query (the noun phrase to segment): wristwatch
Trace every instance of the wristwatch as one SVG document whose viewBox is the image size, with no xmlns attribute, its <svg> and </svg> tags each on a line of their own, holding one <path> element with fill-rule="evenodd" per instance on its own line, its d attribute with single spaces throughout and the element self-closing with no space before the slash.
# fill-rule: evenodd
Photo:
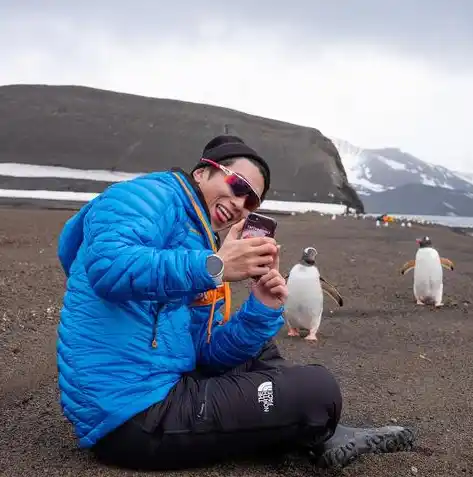
<svg viewBox="0 0 473 477">
<path fill-rule="evenodd" d="M 212 254 L 207 257 L 206 264 L 206 268 L 208 272 L 212 277 L 216 286 L 222 285 L 223 281 L 224 264 L 222 259 L 216 254 Z"/>
</svg>

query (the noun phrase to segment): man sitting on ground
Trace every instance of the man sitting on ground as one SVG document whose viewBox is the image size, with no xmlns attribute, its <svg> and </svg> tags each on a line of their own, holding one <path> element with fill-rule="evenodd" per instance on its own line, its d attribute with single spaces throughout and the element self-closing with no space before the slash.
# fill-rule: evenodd
<svg viewBox="0 0 473 477">
<path fill-rule="evenodd" d="M 279 269 L 279 249 L 274 239 L 265 237 L 238 239 L 245 216 L 259 207 L 271 184 L 268 163 L 239 138 L 224 135 L 209 142 L 191 175 L 179 169 L 145 175 L 132 180 L 115 184 L 86 205 L 66 223 L 59 239 L 58 255 L 68 279 L 58 331 L 57 355 L 62 409 L 74 428 L 80 447 L 91 449 L 100 460 L 122 466 L 145 469 L 172 469 L 212 464 L 218 461 L 271 450 L 281 452 L 299 450 L 322 465 L 344 465 L 366 452 L 390 452 L 411 448 L 413 432 L 400 426 L 377 429 L 355 429 L 339 425 L 342 404 L 341 392 L 334 376 L 322 365 L 293 365 L 284 360 L 272 340 L 282 326 L 287 287 Z M 230 317 L 229 283 L 253 278 L 250 295 L 240 308 Z M 218 232 L 231 229 L 221 245 Z"/>
</svg>

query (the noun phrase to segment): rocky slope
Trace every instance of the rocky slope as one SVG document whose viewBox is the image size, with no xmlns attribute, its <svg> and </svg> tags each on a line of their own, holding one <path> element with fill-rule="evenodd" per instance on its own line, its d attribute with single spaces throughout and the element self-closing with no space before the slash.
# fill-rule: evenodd
<svg viewBox="0 0 473 477">
<path fill-rule="evenodd" d="M 66 86 L 13 85 L 0 88 L 0 162 L 58 166 L 83 169 L 100 169 L 130 172 L 145 172 L 164 169 L 177 164 L 188 170 L 200 157 L 200 151 L 210 138 L 225 131 L 237 134 L 266 157 L 273 170 L 272 189 L 267 199 L 344 203 L 363 212 L 363 205 L 354 189 L 350 186 L 340 157 L 332 142 L 317 130 L 254 116 L 228 109 L 173 100 L 150 98 L 82 87 Z M 0 176 L 3 188 L 9 188 L 9 175 Z M 21 188 L 21 179 L 17 178 L 11 188 Z M 96 191 L 98 184 L 90 181 L 90 191 Z M 31 178 L 27 178 L 24 189 L 31 188 Z M 80 182 L 81 190 L 88 189 L 87 182 Z M 73 189 L 73 183 L 66 188 Z"/>
</svg>

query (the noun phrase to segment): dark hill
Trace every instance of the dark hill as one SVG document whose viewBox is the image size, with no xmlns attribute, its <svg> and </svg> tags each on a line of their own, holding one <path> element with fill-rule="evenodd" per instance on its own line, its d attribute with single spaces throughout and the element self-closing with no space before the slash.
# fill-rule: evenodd
<svg viewBox="0 0 473 477">
<path fill-rule="evenodd" d="M 273 170 L 272 189 L 267 198 L 275 200 L 290 200 L 344 203 L 363 212 L 363 204 L 349 184 L 339 155 L 333 143 L 318 130 L 246 114 L 225 108 L 165 99 L 150 98 L 83 87 L 69 86 L 12 85 L 0 87 L 0 161 L 90 169 L 120 170 L 130 172 L 145 172 L 164 169 L 177 164 L 188 170 L 199 158 L 199 153 L 210 138 L 225 131 L 237 134 L 266 157 Z"/>
</svg>

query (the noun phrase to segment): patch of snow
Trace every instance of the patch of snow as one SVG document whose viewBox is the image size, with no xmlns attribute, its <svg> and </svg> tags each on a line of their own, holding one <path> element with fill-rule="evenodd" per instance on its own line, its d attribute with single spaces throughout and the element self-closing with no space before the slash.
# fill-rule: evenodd
<svg viewBox="0 0 473 477">
<path fill-rule="evenodd" d="M 427 177 L 427 175 L 425 174 L 421 174 L 422 184 L 426 185 L 435 186 L 438 184 L 431 178 Z"/>
<path fill-rule="evenodd" d="M 400 162 L 387 158 L 383 156 L 379 155 L 378 159 L 383 162 L 391 168 L 395 170 L 406 170 L 406 165 Z"/>
<path fill-rule="evenodd" d="M 360 173 L 360 170 L 362 166 L 363 156 L 354 154 L 349 154 L 345 153 L 344 155 L 340 154 L 348 179 L 351 181 L 357 178 Z"/>
<path fill-rule="evenodd" d="M 344 141 L 331 139 L 339 153 L 346 172 L 349 183 L 355 187 L 377 192 L 382 192 L 387 188 L 380 184 L 374 183 L 369 180 L 372 176 L 370 168 L 364 163 L 366 160 L 363 149 L 352 145 Z"/>
<path fill-rule="evenodd" d="M 313 211 L 330 214 L 344 214 L 346 210 L 346 205 L 325 203 L 309 202 L 291 202 L 268 200 L 262 202 L 260 209 L 264 210 L 282 212 L 306 212 Z"/>
<path fill-rule="evenodd" d="M 453 210 L 455 210 L 455 207 L 448 203 L 447 202 L 443 202 L 443 206 L 444 205 L 449 208 Z"/>
<path fill-rule="evenodd" d="M 454 190 L 454 187 L 453 187 L 449 184 L 445 182 L 444 183 L 438 184 L 440 188 L 441 187 L 447 189 Z"/>
<path fill-rule="evenodd" d="M 40 199 L 49 200 L 57 200 L 79 202 L 88 202 L 100 194 L 92 193 L 66 191 L 34 190 L 0 189 L 0 197 L 15 198 Z M 261 209 L 278 212 L 303 212 L 314 211 L 333 214 L 341 214 L 345 213 L 346 205 L 311 202 L 290 202 L 269 200 L 265 200 L 261 205 Z"/>
<path fill-rule="evenodd" d="M 55 166 L 44 166 L 27 164 L 9 163 L 0 163 L 0 175 L 14 177 L 68 178 L 73 179 L 83 179 L 96 181 L 113 182 L 118 182 L 131 179 L 146 173 L 132 173 L 104 170 L 86 170 Z"/>
<path fill-rule="evenodd" d="M 131 173 L 102 170 L 85 170 L 55 166 L 41 166 L 28 164 L 6 163 L 0 163 L 0 175 L 15 177 L 58 178 L 83 179 L 96 181 L 117 182 L 128 180 L 147 173 Z M 96 197 L 99 193 L 91 193 L 67 191 L 35 190 L 5 189 L 0 189 L 0 197 L 70 201 L 77 202 L 87 202 Z M 340 214 L 345 212 L 345 206 L 338 204 L 330 204 L 315 202 L 289 202 L 269 200 L 265 200 L 260 207 L 269 211 L 292 212 L 300 212 L 315 211 L 333 214 Z M 333 196 L 332 192 L 329 196 Z"/>
<path fill-rule="evenodd" d="M 358 178 L 357 181 L 352 183 L 353 184 L 375 192 L 382 192 L 386 190 L 388 189 L 381 184 L 377 184 L 373 183 L 366 179 L 362 178 Z"/>
<path fill-rule="evenodd" d="M 33 190 L 4 189 L 0 189 L 0 197 L 17 198 L 39 199 L 71 201 L 84 202 L 88 202 L 94 198 L 99 194 L 95 193 L 76 192 L 68 191 Z"/>
<path fill-rule="evenodd" d="M 329 137 L 336 148 L 342 160 L 343 165 L 348 177 L 350 183 L 359 176 L 360 172 L 360 168 L 365 160 L 364 153 L 363 155 L 364 149 L 353 145 L 345 141 L 335 138 Z"/>
</svg>

